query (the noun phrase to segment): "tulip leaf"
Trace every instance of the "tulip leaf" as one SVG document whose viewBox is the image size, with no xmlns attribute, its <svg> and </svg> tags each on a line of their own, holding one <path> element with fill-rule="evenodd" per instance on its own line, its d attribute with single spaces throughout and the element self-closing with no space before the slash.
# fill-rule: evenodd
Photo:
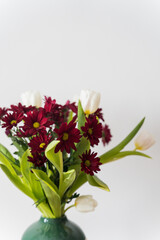
<svg viewBox="0 0 160 240">
<path fill-rule="evenodd" d="M 100 188 L 103 190 L 110 191 L 109 187 L 101 180 L 96 176 L 95 175 L 91 176 L 92 175 L 87 175 L 87 179 L 90 185 Z"/>
<path fill-rule="evenodd" d="M 63 182 L 60 189 L 60 196 L 62 197 L 63 195 L 66 191 L 72 184 L 74 181 L 76 177 L 76 171 L 73 169 L 68 171 L 63 173 Z"/>
<path fill-rule="evenodd" d="M 79 156 L 83 154 L 85 152 L 90 149 L 90 142 L 86 139 L 88 138 L 82 137 L 80 141 L 76 146 L 77 150 L 74 152 L 73 157 L 74 158 L 76 159 L 80 157 Z"/>
<path fill-rule="evenodd" d="M 57 188 L 54 184 L 48 177 L 46 173 L 42 171 L 37 169 L 34 169 L 32 170 L 36 176 L 40 181 L 42 185 L 44 191 L 47 199 L 55 217 L 60 217 L 61 215 L 61 200 L 59 194 L 57 192 Z"/>
<path fill-rule="evenodd" d="M 143 153 L 136 151 L 122 151 L 124 152 L 119 152 L 119 153 L 107 159 L 108 160 L 104 163 L 107 163 L 118 160 L 127 156 L 133 155 L 137 156 L 148 157 L 146 158 L 151 158 L 151 157 Z"/>
<path fill-rule="evenodd" d="M 7 148 L 5 148 L 1 143 L 0 146 L 0 153 L 3 154 L 4 157 L 9 161 L 12 166 L 16 171 L 19 175 L 21 173 L 20 170 L 18 159 L 17 162 L 14 157 L 12 155 Z"/>
<path fill-rule="evenodd" d="M 29 185 L 31 190 L 36 198 L 39 199 L 45 198 L 44 197 L 44 195 L 41 184 L 38 179 L 35 175 L 31 169 L 33 168 L 34 164 L 28 161 L 28 156 L 32 155 L 31 154 L 29 150 L 27 150 L 20 159 L 21 171 L 24 178 L 25 178 Z"/>
<path fill-rule="evenodd" d="M 87 182 L 87 178 L 85 173 L 83 172 L 81 172 L 74 182 L 70 189 L 68 190 L 67 195 L 69 197 L 71 197 L 73 193 L 77 191 L 83 184 Z"/>
<path fill-rule="evenodd" d="M 17 175 L 9 160 L 4 154 L 5 153 L 0 152 L 0 162 L 7 167 L 8 170 L 9 168 L 10 173 L 15 176 L 17 176 Z"/>
<path fill-rule="evenodd" d="M 110 158 L 119 153 L 133 138 L 139 130 L 143 124 L 145 119 L 144 117 L 139 123 L 131 132 L 124 140 L 115 147 L 107 152 L 100 156 L 100 160 L 102 164 L 107 163 L 109 158 Z"/>
<path fill-rule="evenodd" d="M 86 117 L 85 119 L 85 114 L 82 107 L 80 100 L 79 99 L 78 106 L 78 128 L 82 133 L 81 127 L 85 125 L 85 121 Z"/>
<path fill-rule="evenodd" d="M 0 167 L 10 180 L 15 186 L 25 194 L 31 198 L 35 201 L 36 200 L 34 196 L 28 187 L 28 186 L 23 184 L 20 178 L 21 177 L 16 176 L 18 175 L 13 175 L 9 169 L 7 168 L 8 167 L 2 164 L 0 164 Z"/>
<path fill-rule="evenodd" d="M 43 181 L 50 186 L 51 186 L 52 189 L 58 194 L 59 191 L 57 187 L 51 180 L 47 175 L 46 173 L 41 170 L 37 169 L 32 169 L 33 172 L 38 179 Z"/>
<path fill-rule="evenodd" d="M 54 165 L 59 172 L 61 174 L 63 171 L 63 160 L 62 153 L 63 152 L 59 151 L 56 153 L 55 154 L 55 149 L 57 145 L 60 142 L 56 140 L 55 140 L 51 142 L 47 147 L 45 151 L 45 155 L 50 162 Z"/>
</svg>

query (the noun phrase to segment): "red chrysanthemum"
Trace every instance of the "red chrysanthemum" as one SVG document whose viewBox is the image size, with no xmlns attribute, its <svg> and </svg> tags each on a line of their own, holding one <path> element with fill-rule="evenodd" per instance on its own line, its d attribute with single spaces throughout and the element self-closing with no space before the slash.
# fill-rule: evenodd
<svg viewBox="0 0 160 240">
<path fill-rule="evenodd" d="M 31 154 L 33 155 L 28 157 L 28 161 L 33 163 L 35 165 L 33 166 L 39 167 L 43 166 L 46 161 L 47 163 L 47 158 L 45 157 L 46 156 L 38 153 L 33 153 Z"/>
<path fill-rule="evenodd" d="M 41 132 L 38 136 L 32 138 L 28 145 L 30 145 L 28 146 L 32 149 L 31 150 L 32 153 L 37 152 L 39 153 L 44 152 L 48 144 L 51 142 L 52 138 L 49 134 L 48 136 L 46 131 Z"/>
<path fill-rule="evenodd" d="M 104 146 L 110 142 L 112 137 L 111 132 L 108 126 L 109 125 L 105 125 L 104 127 L 103 125 L 102 132 L 102 141 Z"/>
<path fill-rule="evenodd" d="M 7 109 L 5 108 L 0 108 L 0 119 L 7 113 Z"/>
<path fill-rule="evenodd" d="M 99 138 L 103 137 L 102 136 L 102 124 L 97 122 L 99 121 L 97 120 L 96 116 L 93 116 L 93 118 L 87 118 L 86 121 L 85 126 L 81 127 L 81 128 L 83 132 L 83 136 L 87 138 L 90 141 L 91 145 L 92 146 L 97 145 L 99 142 Z"/>
<path fill-rule="evenodd" d="M 11 105 L 9 110 L 15 112 L 27 113 L 27 112 L 35 110 L 37 108 L 35 106 L 31 106 L 25 107 L 27 106 L 20 104 L 22 103 L 18 103 L 18 105 Z"/>
<path fill-rule="evenodd" d="M 100 158 L 95 156 L 98 154 L 94 152 L 92 152 L 92 154 L 90 149 L 87 153 L 87 151 L 80 156 L 79 156 L 81 160 L 81 171 L 83 171 L 88 174 L 93 175 L 94 175 L 94 171 L 96 174 L 98 170 L 99 172 L 100 170 L 99 166 L 103 163 L 100 162 Z"/>
<path fill-rule="evenodd" d="M 72 120 L 68 125 L 65 121 L 65 123 L 62 123 L 59 129 L 55 129 L 56 134 L 58 135 L 57 140 L 61 140 L 60 141 L 57 145 L 55 149 L 55 152 L 58 152 L 59 150 L 64 151 L 65 149 L 67 153 L 70 153 L 71 148 L 75 150 L 76 150 L 75 143 L 77 143 L 79 142 L 81 137 L 80 132 L 76 127 L 76 122 L 75 124 Z"/>
<path fill-rule="evenodd" d="M 6 128 L 6 132 L 7 131 L 11 129 L 15 126 L 17 126 L 18 123 L 22 121 L 23 117 L 23 113 L 14 112 L 12 113 L 8 113 L 2 118 L 3 124 L 2 123 L 2 128 Z"/>
<path fill-rule="evenodd" d="M 104 121 L 102 110 L 102 108 L 99 108 L 95 111 L 97 112 L 93 112 L 95 113 L 89 115 L 89 118 L 91 118 L 95 116 L 99 118 L 97 119 L 102 119 L 100 120 Z"/>
<path fill-rule="evenodd" d="M 43 110 L 37 111 L 39 110 L 35 110 L 27 113 L 27 116 L 24 117 L 24 126 L 22 127 L 25 136 L 30 136 L 34 135 L 38 132 L 46 129 L 46 127 L 49 127 L 52 123 L 53 122 L 49 121 L 47 117 L 46 118 Z"/>
</svg>

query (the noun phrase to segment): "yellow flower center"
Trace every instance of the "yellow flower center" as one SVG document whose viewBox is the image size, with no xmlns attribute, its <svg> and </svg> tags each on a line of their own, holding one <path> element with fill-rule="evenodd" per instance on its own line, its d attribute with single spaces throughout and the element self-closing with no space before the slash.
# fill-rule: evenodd
<svg viewBox="0 0 160 240">
<path fill-rule="evenodd" d="M 41 143 L 39 146 L 40 148 L 44 148 L 44 147 L 46 144 L 45 143 Z"/>
<path fill-rule="evenodd" d="M 91 114 L 90 110 L 85 110 L 85 114 L 87 115 Z"/>
<path fill-rule="evenodd" d="M 89 128 L 88 131 L 88 132 L 91 136 L 93 132 L 92 128 Z"/>
<path fill-rule="evenodd" d="M 16 120 L 12 120 L 10 123 L 12 124 L 10 125 L 13 125 L 17 123 L 17 121 Z"/>
<path fill-rule="evenodd" d="M 40 124 L 39 122 L 34 122 L 33 125 L 34 128 L 39 128 Z"/>
<path fill-rule="evenodd" d="M 63 138 L 61 138 L 65 141 L 68 140 L 69 136 L 69 134 L 68 133 L 64 133 L 63 136 Z"/>
<path fill-rule="evenodd" d="M 91 164 L 89 160 L 86 160 L 85 163 L 85 164 L 88 168 Z"/>
</svg>

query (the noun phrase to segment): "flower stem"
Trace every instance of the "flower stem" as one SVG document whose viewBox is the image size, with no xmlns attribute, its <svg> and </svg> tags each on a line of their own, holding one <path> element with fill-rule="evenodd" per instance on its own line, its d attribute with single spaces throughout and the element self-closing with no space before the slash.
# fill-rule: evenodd
<svg viewBox="0 0 160 240">
<path fill-rule="evenodd" d="M 65 209 L 64 213 L 68 210 L 73 207 L 75 207 L 75 204 L 71 205 L 69 207 Z"/>
</svg>

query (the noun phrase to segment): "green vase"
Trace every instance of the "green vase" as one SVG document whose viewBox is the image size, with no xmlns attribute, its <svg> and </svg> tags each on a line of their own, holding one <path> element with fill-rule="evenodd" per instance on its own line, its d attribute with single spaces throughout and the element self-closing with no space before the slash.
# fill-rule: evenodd
<svg viewBox="0 0 160 240">
<path fill-rule="evenodd" d="M 45 218 L 41 217 L 40 220 L 32 224 L 25 232 L 22 237 L 22 240 L 86 240 L 86 238 L 82 230 L 74 223 L 69 220 L 68 220 L 66 216 L 64 216 L 60 218 L 51 219 L 53 218 Z"/>
</svg>

